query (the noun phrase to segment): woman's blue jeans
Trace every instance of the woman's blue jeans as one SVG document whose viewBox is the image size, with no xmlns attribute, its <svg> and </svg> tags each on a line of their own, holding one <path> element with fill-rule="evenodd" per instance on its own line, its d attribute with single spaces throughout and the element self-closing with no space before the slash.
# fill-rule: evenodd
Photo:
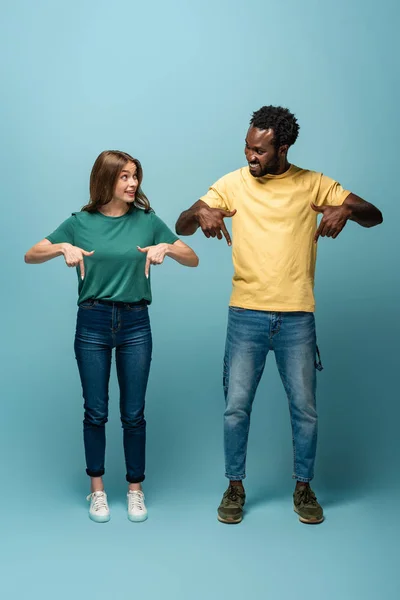
<svg viewBox="0 0 400 600">
<path fill-rule="evenodd" d="M 105 433 L 105 425 L 108 419 L 109 383 L 112 354 L 112 349 L 115 348 L 116 365 L 120 392 L 120 411 L 123 430 L 123 440 L 128 483 L 137 483 L 145 479 L 145 459 L 146 425 L 144 416 L 145 398 L 152 352 L 152 339 L 147 304 L 113 303 L 93 300 L 82 303 L 78 310 L 75 343 L 75 350 L 82 386 L 84 402 L 84 442 L 87 468 L 86 473 L 92 477 L 99 477 L 104 474 L 106 438 Z"/>
</svg>

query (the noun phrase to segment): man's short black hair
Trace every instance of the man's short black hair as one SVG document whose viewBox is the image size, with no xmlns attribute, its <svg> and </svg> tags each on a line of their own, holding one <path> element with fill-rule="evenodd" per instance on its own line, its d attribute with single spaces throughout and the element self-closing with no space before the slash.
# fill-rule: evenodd
<svg viewBox="0 0 400 600">
<path fill-rule="evenodd" d="M 251 126 L 264 130 L 272 129 L 274 132 L 274 142 L 276 149 L 283 145 L 292 146 L 297 139 L 299 131 L 299 127 L 296 117 L 288 109 L 283 107 L 269 105 L 271 106 L 264 106 L 254 112 L 250 121 Z"/>
</svg>

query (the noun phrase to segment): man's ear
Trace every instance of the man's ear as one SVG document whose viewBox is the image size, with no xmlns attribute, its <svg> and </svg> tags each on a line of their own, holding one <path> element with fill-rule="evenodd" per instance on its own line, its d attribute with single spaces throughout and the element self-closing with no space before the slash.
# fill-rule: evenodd
<svg viewBox="0 0 400 600">
<path fill-rule="evenodd" d="M 279 156 L 286 156 L 289 148 L 289 145 L 286 144 L 279 147 L 278 152 Z"/>
</svg>

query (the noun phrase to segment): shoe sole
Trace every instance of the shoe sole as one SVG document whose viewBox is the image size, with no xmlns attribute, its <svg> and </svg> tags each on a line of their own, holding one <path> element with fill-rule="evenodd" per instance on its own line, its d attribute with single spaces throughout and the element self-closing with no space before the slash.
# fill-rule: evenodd
<svg viewBox="0 0 400 600">
<path fill-rule="evenodd" d="M 130 516 L 128 513 L 128 520 L 130 520 L 132 522 L 143 522 L 147 520 L 148 516 L 147 514 L 144 518 L 142 517 L 138 517 Z"/>
<path fill-rule="evenodd" d="M 105 523 L 109 521 L 110 521 L 110 516 L 102 517 L 96 517 L 92 516 L 89 512 L 89 517 L 93 522 L 100 523 Z"/>
<path fill-rule="evenodd" d="M 227 524 L 237 524 L 241 522 L 243 518 L 242 516 L 238 519 L 225 519 L 217 515 L 217 519 L 222 523 Z"/>
<path fill-rule="evenodd" d="M 294 506 L 294 511 L 299 517 L 299 521 L 305 524 L 319 524 L 323 522 L 324 521 L 324 517 L 323 517 L 319 519 L 307 519 L 303 517 L 301 517 L 297 509 Z"/>
</svg>

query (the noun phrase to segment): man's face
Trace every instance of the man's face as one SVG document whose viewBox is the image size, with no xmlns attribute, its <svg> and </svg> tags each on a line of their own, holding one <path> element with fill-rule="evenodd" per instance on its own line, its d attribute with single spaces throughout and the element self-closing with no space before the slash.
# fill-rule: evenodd
<svg viewBox="0 0 400 600">
<path fill-rule="evenodd" d="M 256 178 L 264 176 L 268 174 L 276 174 L 280 169 L 286 160 L 286 152 L 281 149 L 276 149 L 274 142 L 274 132 L 272 129 L 264 130 L 251 126 L 248 131 L 245 142 L 245 153 L 251 175 Z"/>
</svg>

